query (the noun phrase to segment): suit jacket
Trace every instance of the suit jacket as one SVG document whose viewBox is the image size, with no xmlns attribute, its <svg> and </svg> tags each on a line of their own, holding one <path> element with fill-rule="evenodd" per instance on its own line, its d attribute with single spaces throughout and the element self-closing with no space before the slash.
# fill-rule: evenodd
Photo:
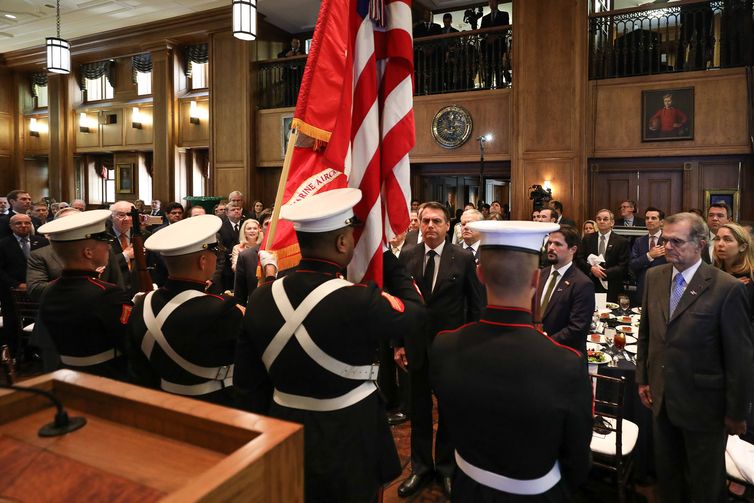
<svg viewBox="0 0 754 503">
<path fill-rule="evenodd" d="M 0 285 L 5 289 L 16 288 L 22 283 L 26 283 L 27 260 L 15 236 L 12 234 L 0 240 Z M 30 250 L 34 250 L 49 245 L 48 241 L 44 237 L 36 235 L 29 235 Z"/>
<path fill-rule="evenodd" d="M 573 220 L 563 216 L 560 220 L 559 225 L 565 225 L 577 228 L 576 222 Z"/>
<path fill-rule="evenodd" d="M 508 13 L 504 11 L 497 11 L 493 22 L 492 13 L 486 15 L 482 17 L 481 22 L 480 28 L 487 28 L 497 26 L 504 26 L 510 24 L 509 17 Z"/>
<path fill-rule="evenodd" d="M 436 23 L 430 23 L 429 27 L 427 27 L 427 23 L 423 21 L 416 24 L 413 28 L 413 36 L 414 38 L 430 36 L 434 35 L 438 35 L 442 33 L 442 29 L 440 25 Z"/>
<path fill-rule="evenodd" d="M 116 258 L 119 270 L 120 269 L 125 287 L 124 288 L 127 292 L 131 291 L 132 282 L 131 271 L 128 266 L 128 262 L 123 255 L 123 249 L 119 240 L 113 228 L 110 225 L 107 230 L 113 235 L 115 239 L 111 246 L 112 251 Z"/>
<path fill-rule="evenodd" d="M 612 231 L 606 247 L 604 267 L 607 275 L 608 289 L 604 289 L 599 279 L 591 274 L 591 268 L 586 259 L 591 254 L 598 255 L 599 239 L 600 233 L 596 232 L 585 237 L 578 251 L 576 263 L 583 272 L 592 279 L 595 286 L 595 292 L 607 292 L 607 301 L 617 302 L 618 295 L 623 291 L 623 283 L 626 273 L 626 269 L 629 258 L 629 244 L 626 239 Z"/>
<path fill-rule="evenodd" d="M 635 216 L 632 223 L 632 227 L 645 227 L 645 221 L 643 218 Z M 619 218 L 615 220 L 615 227 L 623 227 L 625 222 L 624 218 Z"/>
<path fill-rule="evenodd" d="M 9 209 L 7 214 L 0 216 L 0 238 L 4 238 L 8 236 L 12 235 L 12 231 L 10 227 L 10 218 L 17 213 L 11 209 Z"/>
<path fill-rule="evenodd" d="M 589 332 L 595 307 L 594 285 L 588 277 L 572 263 L 558 283 L 553 291 L 545 311 L 539 314 L 541 318 L 544 331 L 557 342 L 577 350 L 584 354 L 586 350 L 586 338 Z M 538 306 L 546 285 L 552 271 L 552 265 L 542 270 L 536 298 Z"/>
<path fill-rule="evenodd" d="M 643 292 L 645 275 L 648 269 L 654 267 L 667 263 L 665 257 L 658 257 L 651 261 L 647 256 L 649 249 L 649 235 L 639 237 L 635 240 L 630 255 L 629 268 L 636 278 L 637 288 L 637 294 L 640 299 Z M 660 245 L 664 244 L 664 240 L 661 235 L 656 244 Z"/>
<path fill-rule="evenodd" d="M 749 412 L 754 373 L 754 362 L 752 352 L 752 334 L 745 286 L 739 280 L 703 262 L 686 288 L 672 316 L 669 316 L 669 301 L 673 266 L 669 263 L 647 271 L 638 346 L 636 383 L 649 385 L 653 400 L 653 411 L 656 416 L 664 405 L 670 420 L 679 427 L 692 430 L 722 430 L 725 416 L 735 420 L 744 420 Z"/>
<path fill-rule="evenodd" d="M 39 301 L 42 295 L 51 281 L 62 276 L 63 266 L 62 262 L 51 246 L 46 246 L 32 251 L 29 258 L 26 276 L 27 292 L 30 298 L 35 301 Z M 100 277 L 101 280 L 109 283 L 117 284 L 120 288 L 125 288 L 125 283 L 121 273 L 117 259 L 111 248 L 107 265 Z"/>
<path fill-rule="evenodd" d="M 412 230 L 407 233 L 405 240 L 404 245 L 401 251 L 401 254 L 410 249 L 416 247 L 418 243 L 417 241 L 419 237 L 419 230 Z"/>
<path fill-rule="evenodd" d="M 483 306 L 482 298 L 483 288 L 476 275 L 476 264 L 472 253 L 452 244 L 446 242 L 440 259 L 434 288 L 431 294 L 424 298 L 427 308 L 426 334 L 412 334 L 404 341 L 409 361 L 414 357 L 415 367 L 419 367 L 424 360 L 429 346 L 438 332 L 456 328 L 468 322 L 479 320 Z M 423 279 L 424 245 L 419 245 L 408 250 L 404 249 L 399 257 L 401 262 L 417 284 Z"/>
<path fill-rule="evenodd" d="M 246 306 L 250 296 L 257 286 L 258 280 L 256 275 L 258 263 L 258 247 L 254 247 L 245 249 L 240 252 L 237 258 L 233 293 L 237 304 Z"/>
</svg>

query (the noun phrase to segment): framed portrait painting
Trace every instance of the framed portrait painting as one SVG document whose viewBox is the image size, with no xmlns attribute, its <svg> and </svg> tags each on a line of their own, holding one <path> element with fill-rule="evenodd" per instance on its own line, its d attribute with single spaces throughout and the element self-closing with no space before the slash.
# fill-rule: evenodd
<svg viewBox="0 0 754 503">
<path fill-rule="evenodd" d="M 116 193 L 123 193 L 130 194 L 135 192 L 135 181 L 134 164 L 117 164 L 115 172 L 115 185 Z"/>
<path fill-rule="evenodd" d="M 642 91 L 642 141 L 646 142 L 680 140 L 692 140 L 694 136 L 694 87 Z"/>
<path fill-rule="evenodd" d="M 282 149 L 281 156 L 284 160 L 287 147 L 291 132 L 291 126 L 293 119 L 293 114 L 285 114 L 281 116 L 281 143 Z"/>
<path fill-rule="evenodd" d="M 740 198 L 740 191 L 733 189 L 708 189 L 704 191 L 704 209 L 706 214 L 711 204 L 722 202 L 726 203 L 731 210 L 731 216 L 734 220 L 738 220 L 739 216 Z"/>
</svg>

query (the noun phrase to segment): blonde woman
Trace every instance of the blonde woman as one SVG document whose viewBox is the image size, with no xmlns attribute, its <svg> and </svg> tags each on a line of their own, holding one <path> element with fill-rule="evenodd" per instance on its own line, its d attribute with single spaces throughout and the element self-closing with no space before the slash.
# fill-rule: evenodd
<svg viewBox="0 0 754 503">
<path fill-rule="evenodd" d="M 231 267 L 235 273 L 238 256 L 242 251 L 248 248 L 258 248 L 262 242 L 263 236 L 259 222 L 254 219 L 247 219 L 242 224 L 239 231 L 239 243 L 233 247 L 231 257 Z"/>
<path fill-rule="evenodd" d="M 592 234 L 597 231 L 596 230 L 596 222 L 593 220 L 586 220 L 583 225 L 582 228 L 582 239 L 586 237 L 587 235 Z"/>
</svg>

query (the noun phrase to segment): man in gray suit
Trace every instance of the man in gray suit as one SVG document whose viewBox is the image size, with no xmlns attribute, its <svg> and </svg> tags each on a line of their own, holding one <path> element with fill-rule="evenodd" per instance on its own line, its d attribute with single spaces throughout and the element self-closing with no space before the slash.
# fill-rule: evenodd
<svg viewBox="0 0 754 503">
<path fill-rule="evenodd" d="M 639 335 L 637 371 L 636 379 L 642 404 L 654 411 L 654 446 L 659 486 L 663 502 L 727 502 L 724 452 L 728 434 L 743 434 L 746 430 L 746 418 L 751 406 L 750 399 L 754 367 L 747 297 L 743 284 L 731 276 L 702 262 L 702 251 L 706 246 L 706 228 L 701 218 L 691 213 L 680 213 L 666 218 L 663 233 L 668 264 L 647 270 Z"/>
</svg>

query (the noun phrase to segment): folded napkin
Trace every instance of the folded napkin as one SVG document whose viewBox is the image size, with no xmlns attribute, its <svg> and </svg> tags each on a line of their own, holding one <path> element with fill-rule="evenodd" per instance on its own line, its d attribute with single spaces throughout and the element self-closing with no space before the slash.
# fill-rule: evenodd
<svg viewBox="0 0 754 503">
<path fill-rule="evenodd" d="M 729 435 L 726 448 L 726 452 L 744 480 L 750 484 L 754 484 L 754 445 L 744 441 L 737 436 Z"/>
<path fill-rule="evenodd" d="M 587 263 L 591 266 L 599 265 L 605 263 L 605 258 L 601 255 L 590 254 L 587 258 Z M 608 284 L 606 280 L 601 279 L 600 282 L 602 284 L 603 288 L 608 289 Z"/>
</svg>

